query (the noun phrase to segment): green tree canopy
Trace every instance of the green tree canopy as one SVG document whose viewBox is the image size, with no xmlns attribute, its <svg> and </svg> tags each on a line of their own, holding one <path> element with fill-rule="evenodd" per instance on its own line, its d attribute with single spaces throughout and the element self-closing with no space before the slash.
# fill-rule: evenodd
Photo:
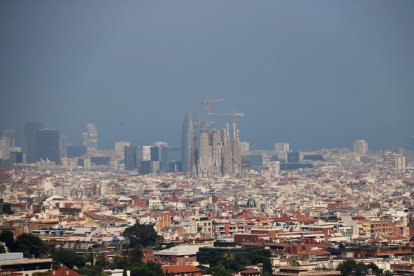
<svg viewBox="0 0 414 276">
<path fill-rule="evenodd" d="M 14 236 L 13 232 L 12 232 L 8 230 L 5 230 L 0 233 L 0 241 L 4 243 L 10 252 L 13 252 L 15 248 L 15 243 Z"/>
<path fill-rule="evenodd" d="M 216 265 L 218 266 L 213 266 L 206 270 L 206 271 L 208 274 L 224 276 L 231 276 L 232 274 L 228 271 L 227 271 L 223 265 Z"/>
<path fill-rule="evenodd" d="M 154 225 L 150 225 L 138 224 L 138 223 L 125 229 L 124 233 L 123 234 L 124 237 L 129 240 L 129 248 L 133 248 L 139 246 L 145 247 L 148 246 L 152 246 L 156 245 L 157 238 L 157 234 L 153 226 Z"/>
<path fill-rule="evenodd" d="M 273 270 L 272 269 L 272 264 L 269 258 L 266 258 L 263 262 L 263 274 L 272 275 Z"/>
<path fill-rule="evenodd" d="M 27 257 L 40 257 L 45 255 L 48 253 L 48 249 L 45 243 L 38 237 L 32 234 L 27 234 L 25 233 L 18 236 L 15 243 L 15 252 L 23 252 L 24 256 Z"/>
<path fill-rule="evenodd" d="M 58 264 L 62 264 L 68 267 L 68 268 L 73 269 L 75 266 L 79 268 L 84 266 L 85 265 L 85 261 L 84 257 L 76 253 L 75 251 L 66 249 L 61 249 L 63 250 L 58 250 L 54 252 L 53 251 L 52 257 L 54 262 Z"/>
<path fill-rule="evenodd" d="M 150 263 L 146 264 L 136 264 L 130 267 L 131 276 L 163 276 L 163 273 L 160 265 L 155 263 Z"/>
<path fill-rule="evenodd" d="M 382 269 L 380 269 L 373 263 L 366 265 L 362 262 L 357 263 L 355 259 L 347 259 L 347 260 L 339 264 L 336 270 L 341 272 L 341 275 L 348 276 L 349 274 L 350 276 L 353 271 L 356 276 L 361 275 L 365 275 L 368 269 L 372 269 L 372 272 L 376 274 L 377 275 L 384 275 Z"/>
<path fill-rule="evenodd" d="M 99 276 L 103 275 L 102 270 L 102 268 L 97 266 L 85 266 L 81 268 L 77 271 L 80 275 L 95 276 Z"/>
</svg>

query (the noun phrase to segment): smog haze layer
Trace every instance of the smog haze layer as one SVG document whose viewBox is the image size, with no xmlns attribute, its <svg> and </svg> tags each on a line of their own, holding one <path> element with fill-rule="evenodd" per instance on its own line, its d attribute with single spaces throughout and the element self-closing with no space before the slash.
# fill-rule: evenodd
<svg viewBox="0 0 414 276">
<path fill-rule="evenodd" d="M 193 110 L 201 120 L 205 116 L 200 102 L 207 97 L 224 98 L 224 102 L 212 106 L 213 111 L 232 112 L 237 111 L 246 114 L 239 122 L 241 140 L 250 141 L 254 148 L 271 148 L 275 141 L 289 141 L 294 148 L 351 147 L 353 141 L 360 138 L 368 140 L 372 148 L 389 147 L 393 143 L 407 145 L 414 132 L 414 32 L 414 1 L 409 1 L 105 1 L 0 1 L 0 93 L 0 128 L 16 128 L 20 137 L 24 122 L 41 121 L 69 136 L 73 144 L 81 144 L 81 134 L 87 122 L 95 122 L 99 131 L 99 145 L 108 149 L 115 141 L 126 140 L 136 144 L 147 144 L 163 139 L 174 145 L 179 145 L 182 120 L 186 111 Z M 219 128 L 223 126 L 224 118 L 213 118 Z"/>
</svg>

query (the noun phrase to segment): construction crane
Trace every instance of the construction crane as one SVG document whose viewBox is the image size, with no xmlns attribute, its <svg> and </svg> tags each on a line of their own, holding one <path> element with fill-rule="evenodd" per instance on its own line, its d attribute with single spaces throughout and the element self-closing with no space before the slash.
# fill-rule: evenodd
<svg viewBox="0 0 414 276">
<path fill-rule="evenodd" d="M 235 112 L 231 113 L 227 112 L 209 112 L 208 115 L 212 115 L 227 116 L 233 116 L 233 120 L 236 125 L 237 125 L 237 118 L 239 117 L 243 117 L 244 115 L 243 113 Z"/>
<path fill-rule="evenodd" d="M 206 113 L 208 116 L 210 113 L 210 105 L 214 103 L 216 103 L 223 102 L 224 100 L 223 98 L 217 99 L 212 99 L 206 98 L 204 102 L 200 103 L 204 105 Z"/>
<path fill-rule="evenodd" d="M 200 128 L 203 128 L 204 126 L 209 127 L 213 124 L 214 124 L 214 122 L 209 120 L 204 120 L 206 121 L 197 121 L 193 124 L 196 126 L 200 126 Z"/>
</svg>

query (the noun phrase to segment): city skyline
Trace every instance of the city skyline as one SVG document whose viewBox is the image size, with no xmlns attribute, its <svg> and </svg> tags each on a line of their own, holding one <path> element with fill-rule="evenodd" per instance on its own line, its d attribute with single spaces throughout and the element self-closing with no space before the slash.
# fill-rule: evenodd
<svg viewBox="0 0 414 276">
<path fill-rule="evenodd" d="M 100 131 L 99 147 L 110 148 L 115 141 L 126 140 L 142 144 L 146 144 L 159 140 L 167 140 L 172 144 L 179 145 L 182 114 L 191 109 L 198 118 L 202 116 L 200 101 L 206 97 L 226 99 L 214 110 L 228 112 L 241 112 L 247 115 L 239 122 L 243 133 L 240 139 L 250 141 L 253 147 L 271 149 L 275 141 L 288 141 L 297 148 L 350 147 L 355 139 L 367 139 L 373 149 L 390 147 L 394 144 L 406 146 L 413 141 L 414 110 L 411 105 L 414 100 L 412 72 L 414 68 L 412 24 L 414 20 L 412 16 L 413 3 L 401 1 L 391 3 L 387 1 L 345 2 L 267 2 L 261 5 L 252 5 L 248 2 L 238 1 L 236 5 L 214 1 L 207 3 L 124 3 L 120 4 L 91 2 L 79 4 L 47 2 L 39 3 L 3 1 L 0 5 L 0 16 L 5 23 L 0 25 L 4 40 L 0 46 L 1 74 L 0 128 L 14 128 L 21 143 L 23 124 L 32 121 L 39 121 L 71 138 L 74 144 L 80 144 L 82 138 L 78 136 L 87 122 L 94 122 Z"/>
</svg>

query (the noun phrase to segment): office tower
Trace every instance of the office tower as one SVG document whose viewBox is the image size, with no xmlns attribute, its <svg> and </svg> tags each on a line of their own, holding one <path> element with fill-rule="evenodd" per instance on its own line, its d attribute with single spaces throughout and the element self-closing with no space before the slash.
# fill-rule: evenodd
<svg viewBox="0 0 414 276">
<path fill-rule="evenodd" d="M 83 145 L 87 147 L 88 154 L 90 152 L 96 151 L 98 149 L 97 144 L 98 139 L 97 136 L 97 130 L 96 125 L 92 123 L 89 123 L 86 125 L 87 131 L 83 133 Z"/>
<path fill-rule="evenodd" d="M 281 153 L 282 152 L 289 152 L 290 148 L 289 150 L 289 143 L 275 143 L 274 145 L 274 149 L 277 154 Z"/>
<path fill-rule="evenodd" d="M 67 156 L 68 158 L 81 157 L 87 154 L 87 150 L 86 146 L 76 146 L 72 145 L 67 147 Z"/>
<path fill-rule="evenodd" d="M 125 169 L 128 170 L 136 170 L 138 161 L 137 158 L 138 147 L 136 146 L 125 146 L 124 151 L 124 155 Z"/>
<path fill-rule="evenodd" d="M 368 153 L 368 142 L 364 140 L 356 140 L 353 145 L 353 149 L 356 154 L 360 155 L 364 155 Z"/>
<path fill-rule="evenodd" d="M 9 158 L 10 149 L 9 144 L 9 139 L 6 137 L 0 137 L 0 159 L 2 159 L 4 160 Z"/>
<path fill-rule="evenodd" d="M 296 151 L 291 151 L 293 152 L 288 152 L 287 155 L 287 163 L 300 163 L 301 161 L 301 156 L 300 152 Z"/>
<path fill-rule="evenodd" d="M 223 151 L 222 172 L 224 176 L 233 176 L 232 157 L 232 151 L 230 141 L 230 133 L 229 126 L 227 123 L 225 128 L 222 133 L 223 139 L 222 137 L 223 143 Z"/>
<path fill-rule="evenodd" d="M 38 160 L 48 160 L 52 161 L 56 163 L 60 163 L 60 148 L 59 150 L 60 140 L 59 131 L 55 129 L 41 129 L 37 131 L 37 139 L 36 137 L 37 145 L 37 150 Z"/>
<path fill-rule="evenodd" d="M 160 162 L 158 161 L 151 161 L 150 164 L 150 173 L 153 174 L 158 174 L 160 171 Z"/>
<path fill-rule="evenodd" d="M 168 147 L 168 143 L 164 141 L 158 141 L 154 143 L 154 147 L 155 146 L 159 148 L 161 148 Z"/>
<path fill-rule="evenodd" d="M 138 149 L 138 154 L 137 158 L 138 162 L 143 161 L 151 161 L 151 150 L 152 146 L 139 146 Z"/>
<path fill-rule="evenodd" d="M 6 141 L 6 146 L 9 147 L 14 147 L 15 145 L 15 129 L 2 129 L 0 132 L 0 137 L 4 137 Z"/>
<path fill-rule="evenodd" d="M 388 153 L 385 158 L 387 165 L 389 170 L 393 172 L 405 172 L 406 168 L 406 161 L 405 157 L 400 154 L 392 153 Z"/>
<path fill-rule="evenodd" d="M 233 176 L 239 176 L 241 173 L 241 157 L 239 145 L 239 132 L 238 127 L 236 123 L 233 123 L 233 152 L 232 150 L 233 158 Z"/>
<path fill-rule="evenodd" d="M 144 161 L 140 161 L 139 163 L 139 167 L 138 169 L 140 174 L 144 174 L 143 175 L 151 173 L 151 162 L 150 160 L 146 160 Z"/>
<path fill-rule="evenodd" d="M 125 157 L 124 156 L 124 149 L 126 146 L 130 146 L 130 143 L 125 141 L 120 141 L 115 143 L 115 151 L 117 156 L 121 158 Z"/>
<path fill-rule="evenodd" d="M 280 172 L 280 162 L 278 161 L 270 161 L 269 164 L 269 172 L 271 177 L 275 177 L 279 176 Z"/>
<path fill-rule="evenodd" d="M 60 145 L 59 143 L 61 159 L 67 157 L 67 148 L 70 144 L 69 139 L 69 137 L 63 134 L 61 134 L 60 137 Z"/>
<path fill-rule="evenodd" d="M 12 164 L 19 163 L 23 163 L 23 152 L 17 151 L 14 151 L 10 152 L 10 159 Z"/>
<path fill-rule="evenodd" d="M 255 168 L 262 167 L 264 166 L 263 157 L 263 155 L 261 154 L 249 154 L 251 155 L 247 155 L 248 161 L 249 168 L 250 167 Z"/>
<path fill-rule="evenodd" d="M 278 161 L 280 161 L 282 163 L 288 163 L 288 152 L 282 151 L 278 153 L 277 156 Z"/>
<path fill-rule="evenodd" d="M 151 146 L 150 149 L 150 161 L 160 161 L 160 148 L 156 146 Z"/>
<path fill-rule="evenodd" d="M 167 154 L 166 150 L 168 147 L 168 143 L 163 141 L 157 141 L 156 143 L 155 141 L 151 154 L 152 155 L 151 160 L 154 161 L 158 161 L 160 162 L 159 167 L 159 171 L 165 172 L 168 171 L 168 164 L 165 164 L 165 158 L 162 156 Z M 157 153 L 158 151 L 158 155 L 157 157 L 155 156 Z"/>
<path fill-rule="evenodd" d="M 195 136 L 194 121 L 192 113 L 188 112 L 185 116 L 182 127 L 181 148 L 182 168 L 183 172 L 187 174 L 191 174 L 193 170 L 192 165 L 194 162 L 193 158 L 194 150 L 194 140 Z"/>
<path fill-rule="evenodd" d="M 39 122 L 30 122 L 25 124 L 23 133 L 24 135 L 24 139 L 23 143 L 24 151 L 27 163 L 34 163 L 38 161 L 37 146 L 37 132 L 38 130 L 43 128 L 43 123 Z"/>
<path fill-rule="evenodd" d="M 179 168 L 181 163 L 181 148 L 175 147 L 161 147 L 161 157 L 160 170 L 163 172 L 177 172 Z"/>
<path fill-rule="evenodd" d="M 240 152 L 242 154 L 244 154 L 250 151 L 250 143 L 245 141 L 241 141 L 239 142 Z"/>
</svg>

